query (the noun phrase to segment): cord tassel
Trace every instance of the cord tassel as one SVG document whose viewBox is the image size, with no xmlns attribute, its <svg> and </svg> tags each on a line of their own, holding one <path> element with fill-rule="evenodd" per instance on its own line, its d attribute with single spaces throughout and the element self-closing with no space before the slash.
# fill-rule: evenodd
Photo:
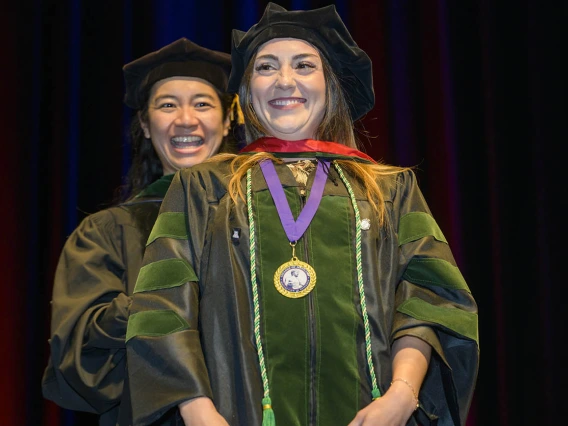
<svg viewBox="0 0 568 426">
<path fill-rule="evenodd" d="M 271 399 L 268 397 L 262 399 L 263 411 L 263 415 L 262 426 L 275 426 L 275 418 L 273 410 L 271 404 Z"/>
<path fill-rule="evenodd" d="M 373 388 L 371 394 L 372 392 L 372 400 L 375 400 L 381 397 L 381 396 L 380 392 L 378 388 Z"/>
</svg>

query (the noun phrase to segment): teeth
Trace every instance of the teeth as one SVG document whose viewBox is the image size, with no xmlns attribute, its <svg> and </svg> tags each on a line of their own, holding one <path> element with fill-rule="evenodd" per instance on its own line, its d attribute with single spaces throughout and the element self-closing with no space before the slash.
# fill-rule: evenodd
<svg viewBox="0 0 568 426">
<path fill-rule="evenodd" d="M 176 143 L 189 143 L 201 141 L 201 138 L 197 136 L 176 136 L 178 137 L 173 137 L 171 140 Z"/>
<path fill-rule="evenodd" d="M 288 99 L 284 100 L 276 100 L 270 101 L 271 104 L 279 106 L 285 106 L 293 104 L 304 103 L 304 100 L 296 99 Z"/>
<path fill-rule="evenodd" d="M 197 136 L 179 136 L 171 138 L 171 142 L 174 147 L 179 148 L 191 148 L 201 146 L 203 143 L 203 139 Z"/>
</svg>

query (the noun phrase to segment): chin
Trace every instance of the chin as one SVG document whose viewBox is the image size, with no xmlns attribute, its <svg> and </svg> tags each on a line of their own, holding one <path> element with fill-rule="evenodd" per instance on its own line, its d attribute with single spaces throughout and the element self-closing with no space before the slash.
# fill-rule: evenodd
<svg viewBox="0 0 568 426">
<path fill-rule="evenodd" d="M 305 137 L 300 137 L 300 135 L 304 135 L 308 133 L 302 127 L 294 126 L 273 126 L 271 130 L 276 134 L 280 135 L 280 139 L 305 139 Z"/>
<path fill-rule="evenodd" d="M 298 140 L 309 139 L 313 139 L 313 135 L 310 133 L 297 131 L 293 131 L 291 132 L 280 132 L 280 137 L 278 138 L 285 140 Z"/>
<path fill-rule="evenodd" d="M 296 134 L 282 134 L 279 136 L 275 136 L 279 139 L 287 141 L 294 141 L 306 139 L 310 139 L 309 138 Z"/>
<path fill-rule="evenodd" d="M 191 167 L 199 163 L 201 161 L 193 160 L 191 161 L 186 161 L 175 164 L 177 170 L 185 168 Z"/>
</svg>

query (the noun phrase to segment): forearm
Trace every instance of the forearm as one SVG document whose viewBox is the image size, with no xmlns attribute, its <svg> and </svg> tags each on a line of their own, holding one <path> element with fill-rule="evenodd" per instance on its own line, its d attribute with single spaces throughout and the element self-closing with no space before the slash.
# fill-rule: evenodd
<svg viewBox="0 0 568 426">
<path fill-rule="evenodd" d="M 200 397 L 185 401 L 179 404 L 178 407 L 185 424 L 188 425 L 191 423 L 191 419 L 195 419 L 199 414 L 201 412 L 207 412 L 215 409 L 214 405 L 210 398 L 206 397 Z"/>
<path fill-rule="evenodd" d="M 179 404 L 178 407 L 183 420 L 186 426 L 199 426 L 203 425 L 212 426 L 229 426 L 225 420 L 217 411 L 211 399 L 207 397 L 198 397 Z"/>
<path fill-rule="evenodd" d="M 417 406 L 417 396 L 429 364 L 431 349 L 427 343 L 413 336 L 404 336 L 394 341 L 392 355 L 393 378 L 391 385 L 383 397 L 375 399 L 371 404 L 359 411 L 349 426 L 402 426 L 407 424 L 408 420 Z"/>
<path fill-rule="evenodd" d="M 73 312 L 77 318 L 74 324 L 69 321 L 60 320 L 54 327 L 51 340 L 51 353 L 54 372 L 54 376 L 57 380 L 61 404 L 68 408 L 102 413 L 119 402 L 122 392 L 126 360 L 124 335 L 129 299 L 126 295 L 120 294 L 120 298 L 116 298 L 109 304 L 102 298 L 87 307 L 76 305 Z M 87 406 L 82 402 L 87 400 Z"/>
<path fill-rule="evenodd" d="M 121 395 L 125 373 L 126 356 L 125 347 L 125 336 L 129 299 L 125 294 L 121 294 L 110 303 L 96 301 L 87 307 L 77 306 L 75 312 L 82 312 L 73 325 L 61 320 L 54 326 L 50 340 L 51 358 L 55 375 L 62 389 L 68 387 L 90 403 L 97 412 L 108 410 L 109 405 L 116 404 Z"/>
<path fill-rule="evenodd" d="M 413 407 L 416 408 L 418 394 L 427 371 L 430 360 L 431 352 L 431 348 L 429 344 L 418 338 L 411 336 L 403 336 L 395 341 L 392 348 L 393 349 L 392 366 L 393 371 L 392 382 L 389 392 L 394 392 L 401 395 L 406 400 L 412 401 Z"/>
<path fill-rule="evenodd" d="M 108 303 L 102 304 L 92 312 L 88 323 L 86 324 L 83 342 L 83 349 L 86 350 L 93 348 L 122 349 L 125 347 L 125 339 L 131 302 L 131 298 L 124 293 L 120 293 Z"/>
</svg>

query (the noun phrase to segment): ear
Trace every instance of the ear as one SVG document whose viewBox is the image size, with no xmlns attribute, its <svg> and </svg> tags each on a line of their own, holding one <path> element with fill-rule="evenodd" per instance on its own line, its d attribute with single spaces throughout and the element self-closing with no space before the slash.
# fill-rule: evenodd
<svg viewBox="0 0 568 426">
<path fill-rule="evenodd" d="M 150 135 L 149 126 L 142 118 L 140 111 L 137 112 L 139 113 L 137 113 L 141 128 L 142 128 L 144 135 L 145 138 L 150 139 L 151 139 Z"/>
<path fill-rule="evenodd" d="M 228 135 L 230 127 L 231 122 L 230 118 L 230 114 L 227 114 L 227 116 L 225 120 L 223 125 L 224 129 L 223 130 L 223 135 L 226 137 Z"/>
</svg>

